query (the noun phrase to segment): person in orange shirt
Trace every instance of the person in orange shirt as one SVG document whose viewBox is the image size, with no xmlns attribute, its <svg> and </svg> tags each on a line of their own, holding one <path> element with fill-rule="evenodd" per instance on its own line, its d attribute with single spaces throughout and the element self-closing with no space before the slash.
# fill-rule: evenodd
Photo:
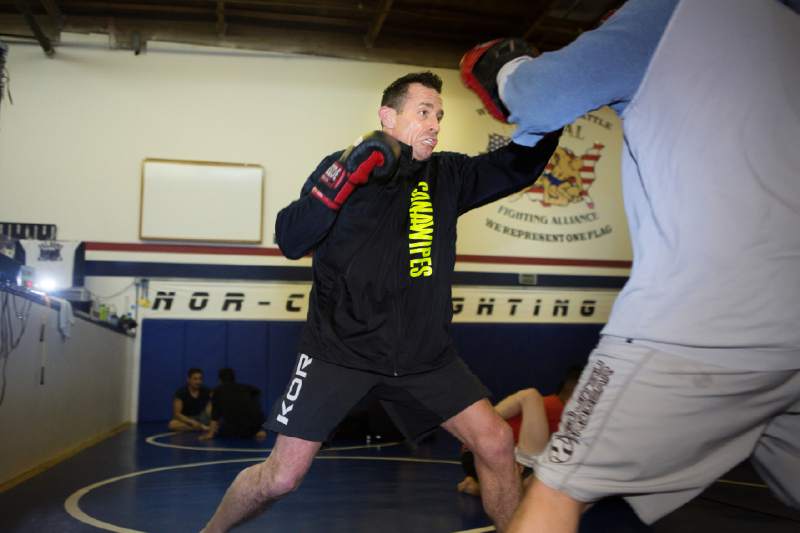
<svg viewBox="0 0 800 533">
<path fill-rule="evenodd" d="M 524 389 L 511 394 L 494 406 L 499 415 L 508 422 L 512 429 L 516 443 L 515 454 L 522 476 L 526 478 L 530 473 L 534 457 L 543 451 L 552 433 L 557 431 L 563 410 L 577 383 L 582 369 L 574 366 L 567 373 L 556 394 L 544 396 L 535 388 Z M 475 467 L 473 454 L 466 447 L 462 447 L 461 461 L 466 477 L 456 486 L 459 491 L 467 494 L 480 495 L 480 485 Z"/>
</svg>

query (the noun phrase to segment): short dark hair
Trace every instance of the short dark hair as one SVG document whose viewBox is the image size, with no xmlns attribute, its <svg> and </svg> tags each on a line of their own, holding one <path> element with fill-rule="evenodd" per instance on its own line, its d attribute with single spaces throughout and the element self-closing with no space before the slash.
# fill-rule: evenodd
<svg viewBox="0 0 800 533">
<path fill-rule="evenodd" d="M 187 373 L 187 377 L 191 378 L 191 376 L 198 373 L 202 375 L 203 375 L 203 371 L 199 368 L 193 367 L 188 369 Z"/>
<path fill-rule="evenodd" d="M 424 72 L 410 73 L 394 81 L 384 90 L 381 103 L 381 106 L 387 106 L 399 111 L 402 107 L 405 101 L 409 85 L 416 83 L 435 90 L 440 94 L 442 89 L 442 81 L 439 76 L 429 71 Z"/>
<path fill-rule="evenodd" d="M 231 383 L 235 382 L 235 374 L 233 369 L 227 367 L 225 368 L 221 368 L 218 372 L 218 379 L 223 383 Z"/>
</svg>

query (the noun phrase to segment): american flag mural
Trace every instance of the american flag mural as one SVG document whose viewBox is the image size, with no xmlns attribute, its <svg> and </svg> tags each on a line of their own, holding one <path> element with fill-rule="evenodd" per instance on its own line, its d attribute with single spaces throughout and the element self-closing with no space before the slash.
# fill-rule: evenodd
<svg viewBox="0 0 800 533">
<path fill-rule="evenodd" d="M 533 185 L 508 199 L 513 200 L 525 198 L 546 207 L 557 206 L 564 206 L 584 202 L 591 210 L 596 206 L 589 192 L 596 178 L 595 167 L 601 157 L 604 144 L 596 142 L 581 155 L 577 156 L 570 148 L 559 146 L 543 172 L 537 179 Z M 490 133 L 487 146 L 487 153 L 511 143 L 511 138 L 495 133 Z"/>
<path fill-rule="evenodd" d="M 510 137 L 495 133 L 490 133 L 487 148 L 487 153 L 503 147 L 507 145 L 511 142 L 511 137 Z"/>
</svg>

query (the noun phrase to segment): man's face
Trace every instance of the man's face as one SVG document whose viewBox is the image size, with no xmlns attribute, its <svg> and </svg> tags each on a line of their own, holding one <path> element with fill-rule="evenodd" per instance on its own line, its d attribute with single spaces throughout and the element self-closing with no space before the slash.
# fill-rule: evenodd
<svg viewBox="0 0 800 533">
<path fill-rule="evenodd" d="M 441 95 L 436 90 L 417 83 L 412 83 L 408 87 L 404 103 L 399 111 L 385 106 L 381 108 L 380 115 L 385 131 L 400 141 L 411 146 L 413 159 L 423 161 L 430 158 L 434 149 L 438 142 L 438 135 L 443 114 Z"/>
<path fill-rule="evenodd" d="M 187 378 L 189 388 L 194 390 L 198 389 L 202 386 L 203 382 L 203 374 L 196 372 Z"/>
</svg>

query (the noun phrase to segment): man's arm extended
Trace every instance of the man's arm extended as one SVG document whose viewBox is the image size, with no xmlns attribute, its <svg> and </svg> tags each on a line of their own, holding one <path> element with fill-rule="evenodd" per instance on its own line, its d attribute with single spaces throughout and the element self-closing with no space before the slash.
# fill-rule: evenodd
<svg viewBox="0 0 800 533">
<path fill-rule="evenodd" d="M 533 147 L 513 143 L 488 153 L 473 157 L 464 157 L 459 169 L 458 210 L 460 214 L 518 191 L 525 186 L 534 182 L 542 172 L 559 143 L 560 130 L 549 134 Z"/>
<path fill-rule="evenodd" d="M 497 77 L 501 99 L 510 112 L 509 122 L 519 124 L 514 136 L 514 142 L 530 146 L 536 143 L 544 133 L 565 126 L 590 111 L 608 104 L 620 114 L 633 97 L 643 78 L 655 50 L 676 5 L 678 0 L 630 0 L 597 29 L 584 33 L 572 43 L 557 51 L 545 53 L 536 58 L 526 56 L 510 61 L 501 68 Z"/>
</svg>

